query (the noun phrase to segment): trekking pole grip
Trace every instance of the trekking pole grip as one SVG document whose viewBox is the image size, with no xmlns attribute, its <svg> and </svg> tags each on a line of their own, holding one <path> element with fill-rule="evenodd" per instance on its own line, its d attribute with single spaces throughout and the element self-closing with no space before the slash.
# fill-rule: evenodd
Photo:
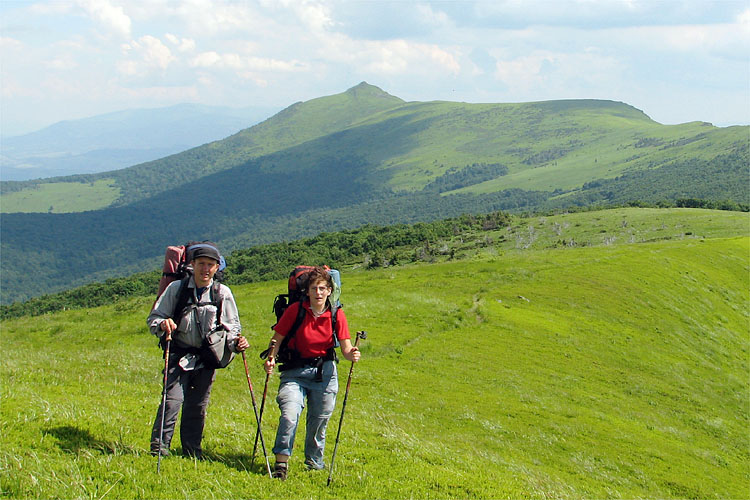
<svg viewBox="0 0 750 500">
<path fill-rule="evenodd" d="M 358 347 L 359 341 L 361 339 L 366 339 L 367 337 L 367 332 L 365 331 L 357 331 L 356 334 L 355 347 Z"/>
</svg>

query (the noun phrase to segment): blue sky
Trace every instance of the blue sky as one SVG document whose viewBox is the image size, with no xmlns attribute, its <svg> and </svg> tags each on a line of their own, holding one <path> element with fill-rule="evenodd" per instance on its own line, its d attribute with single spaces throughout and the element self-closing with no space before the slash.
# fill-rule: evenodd
<svg viewBox="0 0 750 500">
<path fill-rule="evenodd" d="M 750 0 L 511 0 L 235 0 L 76 0 L 26 1 L 0 0 L 0 134 L 13 135 L 33 131 L 61 120 L 81 118 L 125 109 L 162 107 L 184 102 L 241 107 L 254 106 L 285 107 L 295 102 L 337 93 L 365 81 L 408 101 L 522 102 L 574 98 L 592 98 L 622 101 L 635 106 L 660 123 L 673 124 L 699 120 L 722 126 L 750 123 Z"/>
</svg>

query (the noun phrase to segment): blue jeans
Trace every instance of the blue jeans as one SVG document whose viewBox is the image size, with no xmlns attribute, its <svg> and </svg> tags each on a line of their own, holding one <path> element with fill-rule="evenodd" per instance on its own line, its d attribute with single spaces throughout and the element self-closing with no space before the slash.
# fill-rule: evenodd
<svg viewBox="0 0 750 500">
<path fill-rule="evenodd" d="M 290 369 L 281 373 L 279 391 L 276 399 L 281 412 L 273 454 L 291 455 L 294 443 L 299 417 L 307 401 L 307 411 L 305 449 L 305 462 L 307 466 L 316 469 L 324 468 L 324 453 L 326 428 L 335 406 L 338 385 L 336 363 L 332 361 L 325 361 L 322 367 L 322 382 L 316 382 L 316 370 L 315 366 Z"/>
</svg>

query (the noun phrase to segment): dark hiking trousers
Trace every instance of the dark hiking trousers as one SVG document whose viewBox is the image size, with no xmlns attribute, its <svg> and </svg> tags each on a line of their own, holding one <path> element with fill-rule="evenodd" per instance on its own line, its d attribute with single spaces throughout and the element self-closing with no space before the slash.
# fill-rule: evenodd
<svg viewBox="0 0 750 500">
<path fill-rule="evenodd" d="M 177 417 L 182 406 L 182 411 L 180 423 L 180 436 L 183 454 L 202 458 L 201 444 L 206 414 L 212 384 L 215 378 L 215 370 L 211 368 L 203 368 L 195 370 L 185 371 L 178 365 L 181 354 L 177 353 L 170 353 L 167 381 L 166 408 L 163 431 L 161 453 L 168 452 L 175 428 Z M 151 439 L 151 452 L 159 452 L 159 430 L 161 425 L 162 405 L 160 404 L 153 427 Z"/>
</svg>

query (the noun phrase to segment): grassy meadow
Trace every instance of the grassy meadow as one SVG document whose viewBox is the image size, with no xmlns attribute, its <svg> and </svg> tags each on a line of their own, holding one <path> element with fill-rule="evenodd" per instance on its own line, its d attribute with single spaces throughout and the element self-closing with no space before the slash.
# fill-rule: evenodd
<svg viewBox="0 0 750 500">
<path fill-rule="evenodd" d="M 241 357 L 216 375 L 203 443 L 209 460 L 198 462 L 177 456 L 164 458 L 157 476 L 156 459 L 148 454 L 149 431 L 161 396 L 161 354 L 144 324 L 153 298 L 133 298 L 104 307 L 2 321 L 0 495 L 7 498 L 431 498 L 699 498 L 738 499 L 750 497 L 750 355 L 750 219 L 748 214 L 710 211 L 630 209 L 528 218 L 494 235 L 492 242 L 455 241 L 454 260 L 373 270 L 343 269 L 343 301 L 352 330 L 367 330 L 362 360 L 355 368 L 331 486 L 326 487 L 327 472 L 304 472 L 301 451 L 305 429 L 300 428 L 287 482 L 268 479 L 262 457 L 251 458 L 256 426 Z M 274 317 L 270 305 L 285 283 L 267 282 L 233 287 L 251 349 L 247 358 L 258 405 L 265 378 L 257 354 L 267 343 Z M 275 401 L 278 377 L 272 376 L 262 429 L 270 452 L 278 417 Z M 328 430 L 327 461 L 332 454 L 350 363 L 339 363 L 341 393 Z"/>
<path fill-rule="evenodd" d="M 99 209 L 108 206 L 120 196 L 120 189 L 114 186 L 114 179 L 100 179 L 93 182 L 62 182 L 37 184 L 28 189 L 2 194 L 2 213 L 9 213 L 20 212 L 65 213 Z"/>
</svg>

